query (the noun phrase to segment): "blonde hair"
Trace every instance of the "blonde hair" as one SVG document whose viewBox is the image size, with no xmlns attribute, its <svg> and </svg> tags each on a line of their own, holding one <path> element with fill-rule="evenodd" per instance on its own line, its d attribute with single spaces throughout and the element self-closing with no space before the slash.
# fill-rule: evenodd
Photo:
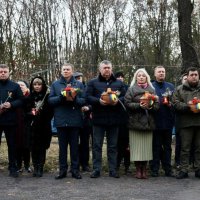
<svg viewBox="0 0 200 200">
<path fill-rule="evenodd" d="M 131 87 L 135 84 L 137 79 L 137 75 L 139 72 L 143 72 L 145 75 L 146 76 L 148 85 L 154 89 L 154 88 L 151 82 L 150 77 L 146 70 L 144 69 L 146 68 L 141 68 L 139 69 L 135 72 L 131 83 L 130 86 Z"/>
</svg>

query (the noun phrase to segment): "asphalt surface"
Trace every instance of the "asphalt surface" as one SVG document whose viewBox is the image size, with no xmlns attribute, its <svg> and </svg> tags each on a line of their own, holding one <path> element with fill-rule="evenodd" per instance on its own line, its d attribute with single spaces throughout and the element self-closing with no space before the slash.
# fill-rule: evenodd
<svg viewBox="0 0 200 200">
<path fill-rule="evenodd" d="M 90 199 L 97 200 L 191 200 L 200 200 L 200 179 L 194 177 L 194 173 L 189 173 L 189 178 L 182 180 L 161 176 L 157 178 L 150 178 L 147 180 L 139 180 L 133 177 L 133 175 L 123 175 L 118 179 L 109 177 L 105 174 L 97 179 L 91 179 L 88 174 L 82 174 L 83 178 L 84 179 L 78 180 L 71 178 L 69 173 L 67 178 L 60 180 L 55 180 L 54 178 L 55 174 L 45 173 L 42 178 L 35 178 L 30 174 L 23 174 L 16 178 L 8 177 L 6 170 L 0 170 L 0 200 L 60 200 L 64 199 L 77 200 L 86 200 Z"/>
</svg>

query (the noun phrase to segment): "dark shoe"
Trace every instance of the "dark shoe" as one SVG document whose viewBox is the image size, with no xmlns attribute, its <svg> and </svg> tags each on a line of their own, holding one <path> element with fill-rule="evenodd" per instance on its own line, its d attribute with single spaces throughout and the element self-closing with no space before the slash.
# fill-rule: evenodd
<svg viewBox="0 0 200 200">
<path fill-rule="evenodd" d="M 159 173 L 156 171 L 152 171 L 151 174 L 152 177 L 159 177 Z"/>
<path fill-rule="evenodd" d="M 38 171 L 38 167 L 34 167 L 33 176 L 33 177 L 37 177 Z"/>
<path fill-rule="evenodd" d="M 67 172 L 65 171 L 60 171 L 59 173 L 55 178 L 56 180 L 65 178 L 67 176 Z"/>
<path fill-rule="evenodd" d="M 196 170 L 198 171 L 195 171 L 195 177 L 200 178 L 200 170 Z"/>
<path fill-rule="evenodd" d="M 25 170 L 27 173 L 32 173 L 32 169 L 30 167 L 26 167 Z"/>
<path fill-rule="evenodd" d="M 166 171 L 165 174 L 166 177 L 175 177 L 174 173 L 172 172 L 174 171 Z"/>
<path fill-rule="evenodd" d="M 74 171 L 76 172 L 72 172 L 72 177 L 76 179 L 82 179 L 82 177 L 80 173 L 78 172 L 80 171 Z"/>
<path fill-rule="evenodd" d="M 17 178 L 19 175 L 17 171 L 10 171 L 9 176 L 12 177 Z"/>
<path fill-rule="evenodd" d="M 96 178 L 100 177 L 100 171 L 93 171 L 90 177 L 91 178 Z"/>
<path fill-rule="evenodd" d="M 110 171 L 109 174 L 110 177 L 116 178 L 120 178 L 119 174 L 117 173 L 119 172 L 114 171 Z"/>
<path fill-rule="evenodd" d="M 181 179 L 188 178 L 188 173 L 181 171 L 176 175 L 177 180 L 178 179 Z"/>
<path fill-rule="evenodd" d="M 132 173 L 130 169 L 129 168 L 125 168 L 125 174 L 131 174 Z"/>
<path fill-rule="evenodd" d="M 23 171 L 23 169 L 21 168 L 17 170 L 18 173 L 22 173 Z"/>
<path fill-rule="evenodd" d="M 41 165 L 38 170 L 38 174 L 37 175 L 38 177 L 42 177 L 43 175 L 43 167 Z"/>
<path fill-rule="evenodd" d="M 91 168 L 90 170 L 89 166 L 85 166 L 87 167 L 82 167 L 82 171 L 85 172 L 91 172 Z"/>
</svg>

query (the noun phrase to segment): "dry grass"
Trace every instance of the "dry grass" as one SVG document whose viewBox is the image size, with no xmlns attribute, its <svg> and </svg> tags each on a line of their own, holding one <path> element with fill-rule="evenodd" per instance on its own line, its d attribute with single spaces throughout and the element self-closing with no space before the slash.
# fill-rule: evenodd
<svg viewBox="0 0 200 200">
<path fill-rule="evenodd" d="M 8 159 L 7 146 L 5 139 L 6 138 L 2 138 L 1 144 L 0 147 L 0 169 L 4 169 L 7 168 L 8 163 Z"/>
<path fill-rule="evenodd" d="M 59 157 L 58 150 L 58 138 L 56 137 L 52 137 L 52 139 L 50 147 L 47 151 L 47 154 L 46 161 L 44 169 L 46 172 L 50 172 L 52 173 L 58 171 L 58 161 Z M 5 170 L 7 170 L 8 164 L 8 159 L 7 146 L 5 138 L 3 136 L 2 141 L 2 142 L 0 146 L 0 169 Z M 106 154 L 107 150 L 106 149 L 106 145 L 104 145 L 103 150 L 103 162 L 102 164 L 103 170 L 107 171 L 107 158 Z M 92 155 L 92 151 L 90 151 L 90 166 L 92 166 L 92 160 L 91 162 Z M 68 155 L 68 163 L 70 163 L 70 159 Z"/>
<path fill-rule="evenodd" d="M 47 157 L 45 165 L 45 171 L 52 172 L 56 171 L 58 166 L 58 142 L 56 137 L 52 137 L 52 140 L 51 145 L 47 152 Z M 0 169 L 5 170 L 3 169 L 7 169 L 8 165 L 8 157 L 7 146 L 5 138 L 3 136 L 2 141 L 0 148 Z"/>
<path fill-rule="evenodd" d="M 58 150 L 58 141 L 57 137 L 52 137 L 52 139 L 50 147 L 47 152 L 47 157 L 45 165 L 45 171 L 51 172 L 55 172 L 58 168 L 59 153 Z"/>
<path fill-rule="evenodd" d="M 54 173 L 54 172 L 58 171 L 58 158 L 59 160 L 58 151 L 58 141 L 57 137 L 52 137 L 52 139 L 50 147 L 47 152 L 47 156 L 45 166 L 44 168 L 46 172 Z M 7 170 L 8 165 L 7 146 L 5 138 L 2 138 L 2 142 L 0 146 L 0 169 L 3 170 Z M 106 143 L 104 142 L 103 150 L 103 154 L 102 165 L 103 171 L 107 172 L 108 171 L 107 158 L 107 152 Z M 174 144 L 172 144 L 172 158 L 174 158 Z M 91 160 L 92 156 L 92 152 L 90 150 L 90 166 L 92 166 L 92 162 Z M 134 166 L 132 162 L 130 169 L 133 171 Z M 68 155 L 68 164 L 70 160 L 69 156 Z"/>
</svg>

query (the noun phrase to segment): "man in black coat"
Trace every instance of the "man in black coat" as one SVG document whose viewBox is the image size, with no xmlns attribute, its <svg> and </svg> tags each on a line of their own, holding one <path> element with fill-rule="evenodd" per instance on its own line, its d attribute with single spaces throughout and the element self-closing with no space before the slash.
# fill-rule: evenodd
<svg viewBox="0 0 200 200">
<path fill-rule="evenodd" d="M 22 101 L 23 95 L 19 85 L 15 83 L 9 79 L 9 70 L 8 66 L 4 64 L 0 64 L 0 136 L 4 131 L 8 147 L 8 153 L 9 165 L 8 170 L 9 168 L 10 173 L 9 175 L 13 177 L 18 177 L 16 162 L 15 148 L 16 140 L 16 127 L 17 121 L 16 108 L 22 105 Z"/>
<path fill-rule="evenodd" d="M 89 81 L 87 86 L 86 93 L 87 100 L 90 105 L 92 105 L 92 112 L 93 134 L 93 173 L 91 174 L 91 178 L 98 178 L 100 175 L 102 160 L 102 148 L 105 132 L 107 139 L 107 149 L 109 169 L 109 176 L 111 177 L 120 178 L 116 170 L 117 164 L 117 152 L 118 130 L 118 126 L 120 122 L 121 118 L 120 113 L 121 106 L 120 101 L 122 101 L 125 94 L 125 88 L 124 84 L 113 76 L 112 69 L 112 65 L 110 61 L 105 60 L 100 63 L 99 68 L 100 73 L 98 77 L 93 79 Z M 108 87 L 112 91 L 118 91 L 120 94 L 118 98 L 112 103 L 102 98 L 102 93 L 107 91 Z M 113 96 L 111 95 L 108 97 L 110 98 Z"/>
</svg>

